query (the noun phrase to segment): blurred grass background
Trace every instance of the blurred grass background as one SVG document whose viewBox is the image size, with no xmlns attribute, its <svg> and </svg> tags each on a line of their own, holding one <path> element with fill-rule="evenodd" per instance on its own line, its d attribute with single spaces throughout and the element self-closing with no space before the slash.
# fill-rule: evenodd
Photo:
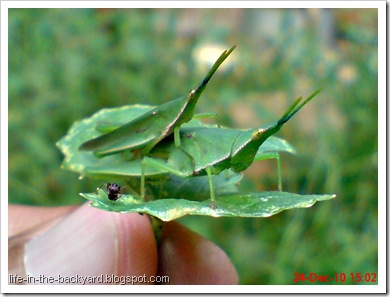
<svg viewBox="0 0 390 297">
<path fill-rule="evenodd" d="M 297 156 L 282 155 L 284 190 L 299 193 L 336 193 L 337 199 L 319 203 L 309 209 L 290 210 L 266 219 L 243 219 L 194 217 L 182 218 L 181 222 L 221 246 L 231 258 L 238 271 L 241 284 L 293 284 L 294 272 L 325 274 L 360 272 L 365 273 L 378 272 L 377 219 L 378 207 L 377 174 L 378 104 L 377 9 L 90 9 L 10 9 L 9 16 L 9 202 L 33 205 L 68 205 L 85 202 L 77 193 L 94 190 L 100 183 L 95 180 L 79 180 L 77 174 L 61 170 L 62 155 L 54 144 L 66 134 L 73 122 L 89 116 L 101 108 L 139 103 L 158 104 L 184 95 L 200 81 L 209 65 L 222 51 L 236 44 L 237 48 L 214 77 L 198 104 L 197 112 L 217 112 L 225 125 L 247 128 L 268 123 L 278 118 L 295 98 L 308 95 L 320 86 L 325 89 L 277 134 L 297 147 Z M 257 162 L 246 171 L 247 181 L 242 184 L 243 190 L 277 190 L 275 160 Z M 352 284 L 349 276 L 344 284 Z"/>
</svg>

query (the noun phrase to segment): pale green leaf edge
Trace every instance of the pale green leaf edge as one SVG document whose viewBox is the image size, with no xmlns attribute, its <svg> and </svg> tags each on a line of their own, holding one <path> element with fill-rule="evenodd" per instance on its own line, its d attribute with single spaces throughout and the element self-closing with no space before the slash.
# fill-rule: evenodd
<svg viewBox="0 0 390 297">
<path fill-rule="evenodd" d="M 80 195 L 86 199 L 91 201 L 91 206 L 103 210 L 124 213 L 130 213 L 134 212 L 141 213 L 145 213 L 156 217 L 164 221 L 171 221 L 187 215 L 200 215 L 216 217 L 269 217 L 287 209 L 300 208 L 308 208 L 318 201 L 333 199 L 336 195 L 327 194 L 323 195 L 302 195 L 285 192 L 266 192 L 248 193 L 244 194 L 240 193 L 236 193 L 222 196 L 216 199 L 217 209 L 209 208 L 210 200 L 200 201 L 202 202 L 183 199 L 174 199 L 168 198 L 144 202 L 130 195 L 123 195 L 116 201 L 110 201 L 102 190 L 99 194 L 93 193 L 80 193 Z"/>
</svg>

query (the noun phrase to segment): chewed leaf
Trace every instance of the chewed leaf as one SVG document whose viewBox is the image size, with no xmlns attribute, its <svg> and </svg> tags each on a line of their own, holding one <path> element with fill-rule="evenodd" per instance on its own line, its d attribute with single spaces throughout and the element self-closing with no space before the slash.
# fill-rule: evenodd
<svg viewBox="0 0 390 297">
<path fill-rule="evenodd" d="M 86 199 L 91 201 L 91 206 L 104 210 L 125 213 L 137 212 L 150 214 L 164 221 L 170 221 L 188 215 L 201 215 L 217 217 L 269 217 L 287 209 L 311 207 L 315 202 L 335 198 L 335 195 L 302 195 L 284 192 L 262 192 L 241 194 L 243 193 L 237 193 L 220 196 L 216 198 L 217 208 L 213 209 L 209 207 L 210 200 L 201 201 L 201 202 L 182 199 L 163 199 L 146 202 L 144 202 L 130 195 L 122 195 L 118 201 L 110 201 L 102 190 L 99 194 L 93 193 L 81 193 L 80 195 Z"/>
</svg>

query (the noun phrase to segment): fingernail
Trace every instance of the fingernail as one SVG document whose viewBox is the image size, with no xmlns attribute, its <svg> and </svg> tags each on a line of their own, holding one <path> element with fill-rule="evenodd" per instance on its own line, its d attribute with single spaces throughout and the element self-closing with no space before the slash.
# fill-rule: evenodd
<svg viewBox="0 0 390 297">
<path fill-rule="evenodd" d="M 25 247 L 25 261 L 26 272 L 32 283 L 41 284 L 80 284 L 97 283 L 96 278 L 104 274 L 112 274 L 117 272 L 117 256 L 118 252 L 117 243 L 117 235 L 114 220 L 111 213 L 93 208 L 85 204 L 48 231 L 42 234 L 28 242 Z"/>
</svg>

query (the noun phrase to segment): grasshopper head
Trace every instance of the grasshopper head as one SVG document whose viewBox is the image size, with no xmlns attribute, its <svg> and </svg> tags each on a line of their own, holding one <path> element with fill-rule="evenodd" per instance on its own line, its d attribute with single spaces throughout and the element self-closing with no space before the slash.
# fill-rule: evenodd
<svg viewBox="0 0 390 297">
<path fill-rule="evenodd" d="M 236 139 L 233 145 L 234 149 L 232 150 L 230 163 L 231 169 L 235 172 L 240 172 L 248 168 L 252 164 L 258 149 L 262 143 L 266 140 L 267 136 L 266 135 L 269 129 L 259 128 L 252 132 L 246 131 L 240 134 Z"/>
</svg>

